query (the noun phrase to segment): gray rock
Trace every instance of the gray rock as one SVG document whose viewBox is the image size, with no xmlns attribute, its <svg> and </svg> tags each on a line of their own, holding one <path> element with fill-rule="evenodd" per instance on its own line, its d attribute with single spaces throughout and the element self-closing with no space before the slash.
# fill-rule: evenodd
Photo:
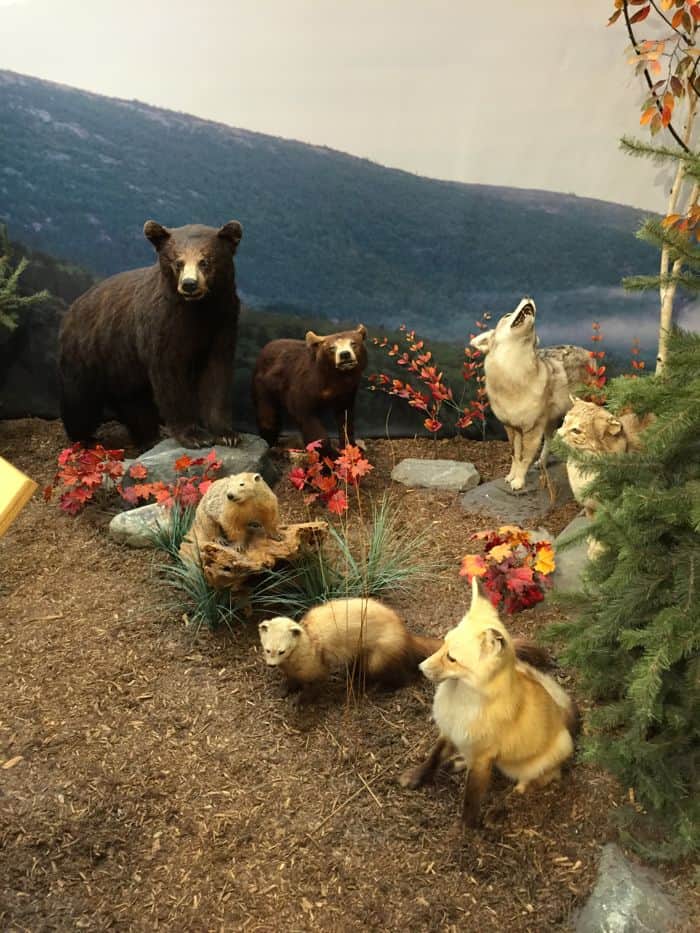
<svg viewBox="0 0 700 933">
<path fill-rule="evenodd" d="M 135 548 L 146 548 L 154 546 L 153 536 L 159 525 L 164 528 L 170 525 L 170 514 L 168 510 L 158 503 L 152 503 L 116 514 L 111 521 L 108 529 L 110 536 L 120 543 Z"/>
<path fill-rule="evenodd" d="M 564 544 L 580 531 L 590 525 L 590 520 L 582 514 L 573 519 L 555 539 L 555 551 L 556 569 L 552 577 L 553 590 L 560 592 L 576 592 L 582 589 L 582 576 L 588 564 L 587 550 L 588 542 L 587 537 L 567 548 L 561 548 Z"/>
<path fill-rule="evenodd" d="M 603 847 L 596 885 L 576 922 L 575 933 L 666 933 L 677 928 L 682 916 L 679 906 L 662 890 L 658 876 L 648 869 L 642 868 L 628 861 L 616 845 L 608 844 Z"/>
<path fill-rule="evenodd" d="M 490 516 L 499 523 L 530 525 L 543 519 L 553 508 L 558 507 L 571 499 L 572 495 L 568 481 L 565 464 L 558 463 L 548 467 L 548 473 L 556 494 L 556 500 L 552 504 L 548 490 L 539 485 L 539 470 L 533 470 L 529 473 L 524 490 L 514 493 L 502 478 L 481 485 L 462 496 L 460 503 L 464 510 L 471 513 L 479 513 Z"/>
<path fill-rule="evenodd" d="M 480 478 L 476 469 L 472 463 L 462 461 L 435 459 L 409 459 L 403 460 L 393 468 L 391 475 L 393 480 L 407 486 L 429 488 L 457 492 L 468 490 L 478 485 Z"/>
<path fill-rule="evenodd" d="M 222 470 L 217 474 L 218 478 L 242 472 L 260 472 L 270 485 L 277 481 L 278 476 L 268 457 L 268 445 L 261 437 L 249 434 L 239 434 L 239 444 L 235 447 L 219 446 L 214 447 L 218 458 L 222 463 Z M 161 442 L 135 459 L 125 461 L 125 473 L 135 463 L 141 463 L 148 471 L 147 482 L 172 482 L 176 476 L 173 464 L 185 453 L 193 459 L 206 455 L 211 448 L 193 449 L 182 448 L 174 439 L 170 438 Z M 131 481 L 127 478 L 124 485 L 129 485 Z"/>
</svg>

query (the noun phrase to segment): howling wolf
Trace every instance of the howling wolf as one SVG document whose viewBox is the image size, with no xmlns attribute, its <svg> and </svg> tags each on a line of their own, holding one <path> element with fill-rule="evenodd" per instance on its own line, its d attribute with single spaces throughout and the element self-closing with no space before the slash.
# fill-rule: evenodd
<svg viewBox="0 0 700 933">
<path fill-rule="evenodd" d="M 485 332 L 472 339 L 471 345 L 485 354 L 485 385 L 491 407 L 506 429 L 512 451 L 512 464 L 506 480 L 514 491 L 523 488 L 527 472 L 542 446 L 539 462 L 546 478 L 546 463 L 549 441 L 561 419 L 572 405 L 571 396 L 577 386 L 591 381 L 587 366 L 590 361 L 589 352 L 581 347 L 567 345 L 538 349 L 535 328 L 536 307 L 532 298 L 523 298 L 515 310 L 501 317 L 494 329 Z"/>
</svg>

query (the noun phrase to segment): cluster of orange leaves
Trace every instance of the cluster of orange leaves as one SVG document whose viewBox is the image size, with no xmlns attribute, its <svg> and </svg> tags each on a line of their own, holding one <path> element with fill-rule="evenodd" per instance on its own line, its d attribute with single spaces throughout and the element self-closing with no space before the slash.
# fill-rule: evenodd
<svg viewBox="0 0 700 933">
<path fill-rule="evenodd" d="M 551 584 L 550 576 L 555 569 L 554 549 L 549 541 L 533 541 L 529 532 L 517 526 L 507 525 L 494 530 L 481 531 L 471 535 L 471 539 L 485 542 L 483 554 L 468 554 L 461 561 L 460 575 L 466 577 L 469 584 L 475 576 L 479 578 L 493 605 L 511 614 L 530 607 L 543 600 L 547 589 Z"/>
<path fill-rule="evenodd" d="M 44 500 L 50 501 L 56 486 L 62 489 L 59 499 L 60 508 L 69 515 L 76 515 L 101 491 L 115 491 L 132 506 L 151 498 L 169 508 L 176 503 L 183 507 L 195 506 L 210 486 L 222 466 L 213 449 L 205 456 L 194 458 L 184 455 L 175 462 L 174 467 L 177 476 L 173 482 L 144 482 L 147 478 L 147 469 L 140 463 L 133 464 L 125 474 L 123 449 L 106 449 L 100 444 L 87 448 L 77 443 L 59 453 L 57 470 L 52 484 L 44 489 Z M 125 486 L 124 478 L 138 481 Z"/>
<path fill-rule="evenodd" d="M 660 0 L 653 4 L 648 0 L 614 0 L 614 10 L 608 22 L 610 26 L 626 13 L 629 19 L 629 28 L 647 20 L 653 12 L 650 22 L 654 24 L 656 36 L 652 39 L 634 38 L 629 61 L 635 65 L 636 74 L 646 74 L 649 92 L 641 107 L 640 125 L 649 127 L 652 136 L 671 125 L 677 104 L 684 99 L 694 100 L 698 95 L 697 71 L 700 66 L 700 50 L 697 46 L 696 35 L 700 22 L 700 2 L 696 0 Z M 696 241 L 700 241 L 700 207 L 693 204 L 685 214 L 670 214 L 661 222 L 665 228 L 674 228 L 686 235 L 694 234 Z M 663 36 L 658 36 L 659 26 L 667 30 Z"/>
<path fill-rule="evenodd" d="M 488 406 L 482 370 L 482 353 L 468 345 L 465 349 L 465 361 L 463 367 L 463 377 L 466 383 L 474 379 L 477 385 L 476 396 L 466 407 L 455 400 L 453 390 L 445 380 L 443 371 L 439 371 L 431 351 L 426 348 L 424 340 L 417 339 L 415 331 L 406 329 L 406 325 L 401 325 L 400 330 L 409 349 L 402 351 L 397 343 L 390 344 L 387 337 L 373 339 L 374 345 L 387 350 L 387 355 L 395 359 L 398 366 L 403 367 L 426 387 L 427 392 L 416 387 L 407 380 L 393 378 L 385 373 L 371 374 L 368 378 L 370 391 L 378 390 L 407 401 L 410 406 L 425 413 L 424 426 L 429 432 L 437 434 L 444 425 L 442 409 L 445 404 L 457 412 L 456 427 L 464 430 L 476 421 L 484 422 Z M 481 322 L 477 322 L 477 327 L 482 328 L 487 326 Z"/>
<path fill-rule="evenodd" d="M 318 501 L 326 505 L 329 511 L 335 514 L 343 514 L 349 507 L 346 489 L 350 486 L 355 486 L 374 468 L 358 446 L 348 445 L 341 450 L 338 457 L 334 459 L 319 453 L 322 443 L 319 439 L 306 445 L 304 456 L 304 465 L 295 467 L 290 471 L 289 479 L 294 487 L 305 493 L 305 500 L 307 504 Z"/>
</svg>

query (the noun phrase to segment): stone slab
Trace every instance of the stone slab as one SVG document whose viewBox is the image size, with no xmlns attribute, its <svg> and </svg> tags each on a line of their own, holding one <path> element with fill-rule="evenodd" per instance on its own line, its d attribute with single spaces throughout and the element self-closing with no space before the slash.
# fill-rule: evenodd
<svg viewBox="0 0 700 933">
<path fill-rule="evenodd" d="M 393 480 L 409 487 L 429 488 L 447 491 L 462 492 L 476 487 L 480 481 L 480 475 L 471 462 L 441 459 L 417 459 L 407 458 L 398 463 L 392 471 L 391 476 Z"/>
<path fill-rule="evenodd" d="M 560 592 L 577 592 L 581 590 L 583 574 L 588 565 L 588 539 L 584 538 L 577 543 L 565 548 L 561 547 L 580 531 L 590 525 L 590 520 L 583 515 L 579 515 L 570 522 L 555 539 L 555 551 L 556 569 L 552 577 L 553 590 Z"/>
<path fill-rule="evenodd" d="M 554 508 L 558 507 L 573 498 L 568 481 L 565 464 L 559 463 L 548 467 L 549 476 L 556 493 L 555 503 L 551 502 L 548 490 L 540 486 L 538 469 L 530 471 L 524 489 L 516 493 L 512 491 L 503 478 L 485 483 L 467 492 L 460 500 L 461 507 L 467 512 L 488 515 L 501 524 L 515 524 L 523 526 L 530 526 L 539 522 Z"/>
</svg>

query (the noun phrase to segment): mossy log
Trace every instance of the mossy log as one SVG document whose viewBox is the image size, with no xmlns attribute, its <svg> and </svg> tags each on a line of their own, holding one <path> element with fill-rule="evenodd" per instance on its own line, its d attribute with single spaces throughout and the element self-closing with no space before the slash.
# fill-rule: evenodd
<svg viewBox="0 0 700 933">
<path fill-rule="evenodd" d="M 179 552 L 183 560 L 199 561 L 208 582 L 214 589 L 241 589 L 249 577 L 264 570 L 270 569 L 283 562 L 292 562 L 319 545 L 323 540 L 329 528 L 325 521 L 312 522 L 283 525 L 279 527 L 280 540 L 257 536 L 245 551 L 217 542 L 207 542 L 196 548 L 193 544 L 184 543 Z"/>
</svg>

